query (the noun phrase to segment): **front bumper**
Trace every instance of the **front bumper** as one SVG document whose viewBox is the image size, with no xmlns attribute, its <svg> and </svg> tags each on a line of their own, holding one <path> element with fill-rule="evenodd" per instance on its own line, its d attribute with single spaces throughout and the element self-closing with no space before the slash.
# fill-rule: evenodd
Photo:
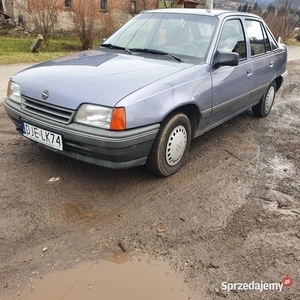
<svg viewBox="0 0 300 300">
<path fill-rule="evenodd" d="M 116 169 L 121 169 L 128 168 L 144 164 L 151 149 L 154 140 L 158 132 L 160 125 L 155 124 L 139 128 L 122 131 L 112 131 L 88 126 L 76 123 L 67 124 L 63 124 L 42 118 L 31 113 L 25 112 L 22 110 L 20 105 L 7 98 L 5 100 L 4 107 L 10 119 L 14 122 L 18 131 L 22 132 L 21 122 L 23 121 L 34 126 L 62 135 L 63 139 L 63 152 L 40 144 L 51 150 L 79 160 L 104 167 Z"/>
</svg>

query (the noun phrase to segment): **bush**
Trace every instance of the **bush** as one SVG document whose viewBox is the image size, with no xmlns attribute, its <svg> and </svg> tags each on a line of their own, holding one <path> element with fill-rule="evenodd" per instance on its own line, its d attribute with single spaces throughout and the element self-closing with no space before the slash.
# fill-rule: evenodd
<svg viewBox="0 0 300 300">
<path fill-rule="evenodd" d="M 98 29 L 97 31 L 99 20 L 99 4 L 98 0 L 88 0 L 90 1 L 82 0 L 73 0 L 70 13 L 74 23 L 75 31 L 80 39 L 82 46 L 82 50 L 93 48 L 93 42 L 95 38 L 96 38 L 98 34 Z"/>
</svg>

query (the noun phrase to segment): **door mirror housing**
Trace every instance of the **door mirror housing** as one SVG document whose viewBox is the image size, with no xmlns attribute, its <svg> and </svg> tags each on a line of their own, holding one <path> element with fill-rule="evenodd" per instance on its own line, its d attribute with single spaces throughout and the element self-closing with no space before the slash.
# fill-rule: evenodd
<svg viewBox="0 0 300 300">
<path fill-rule="evenodd" d="M 239 58 L 238 53 L 232 52 L 223 52 L 217 51 L 214 58 L 213 63 L 213 67 L 216 69 L 222 66 L 237 66 L 239 63 Z"/>
</svg>

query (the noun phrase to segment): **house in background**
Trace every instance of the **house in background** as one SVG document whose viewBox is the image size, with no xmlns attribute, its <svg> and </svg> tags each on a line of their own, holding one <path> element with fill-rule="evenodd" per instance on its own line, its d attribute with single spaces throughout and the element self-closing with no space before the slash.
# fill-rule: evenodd
<svg viewBox="0 0 300 300">
<path fill-rule="evenodd" d="M 118 27 L 123 24 L 127 21 L 134 15 L 138 13 L 143 10 L 155 9 L 159 7 L 159 0 L 99 0 L 99 19 L 104 16 L 109 17 L 113 20 L 115 26 Z M 27 30 L 32 30 L 34 26 L 29 17 L 26 13 L 22 7 L 27 0 L 0 0 L 0 11 L 8 15 L 17 23 L 21 15 L 24 20 L 25 25 L 26 23 Z M 56 26 L 56 30 L 72 30 L 73 26 L 70 17 L 70 11 L 72 8 L 72 2 L 77 0 L 59 0 L 63 2 L 65 9 L 57 15 L 58 22 Z"/>
<path fill-rule="evenodd" d="M 105 13 L 109 13 L 122 12 L 129 14 L 136 14 L 143 10 L 156 9 L 159 7 L 159 0 L 99 0 L 99 12 Z M 73 0 L 64 0 L 66 9 L 70 8 L 71 10 Z"/>
</svg>

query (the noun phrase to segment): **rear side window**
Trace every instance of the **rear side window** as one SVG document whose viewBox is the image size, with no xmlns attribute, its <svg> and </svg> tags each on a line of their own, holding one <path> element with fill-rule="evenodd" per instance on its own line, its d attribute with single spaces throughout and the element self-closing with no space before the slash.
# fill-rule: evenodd
<svg viewBox="0 0 300 300">
<path fill-rule="evenodd" d="M 267 34 L 271 44 L 272 50 L 274 50 L 278 49 L 278 45 L 277 42 L 272 34 L 267 27 Z"/>
<path fill-rule="evenodd" d="M 252 20 L 246 20 L 245 22 L 246 26 L 246 30 L 249 38 L 251 49 L 251 56 L 260 55 L 265 53 L 271 51 L 271 48 L 269 40 L 265 31 L 260 21 Z"/>
<path fill-rule="evenodd" d="M 225 22 L 225 23 L 222 30 L 220 39 L 217 50 L 221 52 L 234 52 L 238 53 L 239 57 L 239 59 L 245 59 L 246 57 L 246 47 L 245 38 L 242 25 L 240 20 L 238 19 L 233 19 Z"/>
</svg>

